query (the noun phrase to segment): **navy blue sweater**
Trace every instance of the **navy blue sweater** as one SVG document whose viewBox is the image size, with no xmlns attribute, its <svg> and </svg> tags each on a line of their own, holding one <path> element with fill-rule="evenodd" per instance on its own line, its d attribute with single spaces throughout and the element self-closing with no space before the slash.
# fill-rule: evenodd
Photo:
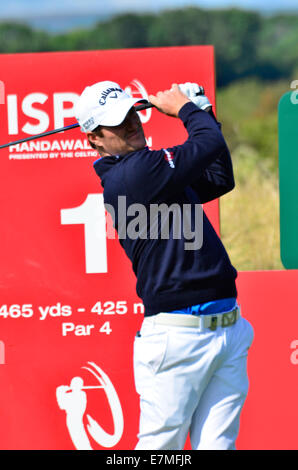
<svg viewBox="0 0 298 470">
<path fill-rule="evenodd" d="M 169 210 L 167 218 L 169 239 L 164 239 L 161 230 L 165 220 L 153 219 L 149 209 L 156 205 L 165 204 L 169 207 L 174 204 L 183 212 L 182 207 L 190 208 L 189 216 L 192 231 L 197 230 L 198 214 L 195 210 L 195 205 L 204 203 L 219 197 L 234 188 L 234 182 L 231 158 L 220 129 L 220 125 L 213 117 L 190 102 L 184 105 L 179 112 L 179 118 L 183 121 L 188 133 L 188 138 L 184 144 L 166 149 L 152 151 L 146 148 L 121 156 L 104 157 L 94 162 L 94 168 L 101 180 L 106 208 L 112 215 L 119 240 L 131 262 L 137 278 L 137 293 L 144 303 L 145 316 L 191 306 L 199 303 L 237 296 L 235 281 L 238 273 L 231 264 L 225 248 L 204 212 L 203 217 L 203 242 L 201 248 L 185 250 L 185 243 L 189 242 L 189 234 L 185 239 L 184 230 L 180 230 L 181 236 L 177 237 L 177 228 L 173 213 Z M 147 209 L 147 215 L 141 217 L 137 207 L 131 204 L 140 204 Z M 132 223 L 138 236 L 128 235 Z"/>
</svg>

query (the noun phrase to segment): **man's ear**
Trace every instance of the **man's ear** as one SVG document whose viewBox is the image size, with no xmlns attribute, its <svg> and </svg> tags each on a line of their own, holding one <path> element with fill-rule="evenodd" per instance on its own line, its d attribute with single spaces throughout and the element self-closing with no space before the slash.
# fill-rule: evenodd
<svg viewBox="0 0 298 470">
<path fill-rule="evenodd" d="M 101 139 L 100 135 L 97 134 L 99 133 L 92 132 L 88 132 L 87 131 L 86 136 L 90 143 L 91 143 L 96 147 L 100 147 L 101 145 Z"/>
</svg>

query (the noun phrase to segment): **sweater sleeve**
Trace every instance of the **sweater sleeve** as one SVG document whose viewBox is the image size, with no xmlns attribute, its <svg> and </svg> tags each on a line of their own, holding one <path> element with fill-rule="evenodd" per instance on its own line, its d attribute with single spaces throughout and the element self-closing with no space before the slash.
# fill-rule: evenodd
<svg viewBox="0 0 298 470">
<path fill-rule="evenodd" d="M 232 162 L 229 150 L 226 145 L 225 148 L 215 161 L 210 164 L 203 172 L 203 173 L 192 185 L 192 187 L 197 193 L 201 203 L 205 203 L 217 198 L 232 190 L 235 186 Z M 217 121 L 212 109 L 209 113 L 217 124 L 220 130 L 222 125 Z"/>
<path fill-rule="evenodd" d="M 206 203 L 223 195 L 232 190 L 235 186 L 232 164 L 229 152 L 226 150 L 204 171 L 203 175 L 196 180 L 191 186 L 197 193 L 201 203 Z"/>
<path fill-rule="evenodd" d="M 219 127 L 216 121 L 210 115 L 190 102 L 182 107 L 179 113 L 179 118 L 183 121 L 188 133 L 188 139 L 181 145 L 155 151 L 143 149 L 127 160 L 124 176 L 128 191 L 134 200 L 144 204 L 166 200 L 172 198 L 175 193 L 183 191 L 186 186 L 195 185 L 208 167 L 226 150 L 226 144 Z"/>
</svg>

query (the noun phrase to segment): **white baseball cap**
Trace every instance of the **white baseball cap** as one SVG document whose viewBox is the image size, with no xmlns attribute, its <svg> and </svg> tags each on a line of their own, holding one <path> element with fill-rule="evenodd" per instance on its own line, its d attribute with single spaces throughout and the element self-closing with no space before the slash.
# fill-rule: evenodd
<svg viewBox="0 0 298 470">
<path fill-rule="evenodd" d="M 98 125 L 116 126 L 122 123 L 131 107 L 138 102 L 146 102 L 146 100 L 133 98 L 124 91 L 121 88 L 117 83 L 110 81 L 102 81 L 86 87 L 78 99 L 75 106 L 75 116 L 83 132 L 88 132 L 93 131 Z"/>
</svg>

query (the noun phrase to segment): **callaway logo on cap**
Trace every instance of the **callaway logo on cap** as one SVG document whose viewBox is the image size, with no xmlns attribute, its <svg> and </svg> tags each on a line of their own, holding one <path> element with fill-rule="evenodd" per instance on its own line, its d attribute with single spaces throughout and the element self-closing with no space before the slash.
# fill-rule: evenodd
<svg viewBox="0 0 298 470">
<path fill-rule="evenodd" d="M 99 100 L 99 104 L 101 105 L 105 105 L 108 97 L 112 99 L 116 99 L 118 97 L 117 92 L 122 93 L 123 93 L 123 90 L 120 88 L 115 88 L 111 87 L 113 88 L 108 88 L 108 89 L 102 92 L 101 97 Z"/>
<path fill-rule="evenodd" d="M 117 126 L 124 120 L 128 112 L 135 103 L 140 102 L 146 102 L 146 100 L 133 98 L 124 91 L 121 88 L 117 83 L 109 81 L 102 81 L 86 87 L 77 101 L 75 107 L 75 116 L 83 132 L 90 132 L 100 125 L 111 126 Z"/>
</svg>

